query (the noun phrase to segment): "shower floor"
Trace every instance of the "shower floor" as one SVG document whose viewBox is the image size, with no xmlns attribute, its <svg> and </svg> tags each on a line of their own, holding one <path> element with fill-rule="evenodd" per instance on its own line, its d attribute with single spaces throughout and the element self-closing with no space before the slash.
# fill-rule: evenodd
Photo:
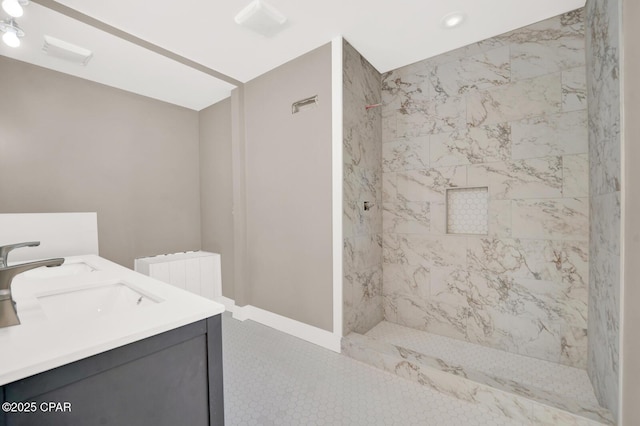
<svg viewBox="0 0 640 426">
<path fill-rule="evenodd" d="M 445 360 L 450 364 L 462 366 L 466 369 L 484 373 L 492 377 L 507 379 L 532 387 L 565 396 L 583 404 L 598 405 L 591 383 L 585 370 L 570 367 L 525 356 L 515 354 L 422 331 L 383 321 L 369 331 L 365 335 L 433 357 Z"/>
<path fill-rule="evenodd" d="M 363 336 L 353 332 L 343 339 L 343 353 L 354 358 L 462 399 L 484 405 L 517 420 L 534 424 L 575 425 L 606 425 L 613 424 L 610 413 L 599 406 L 585 370 L 507 352 L 382 321 Z"/>
</svg>

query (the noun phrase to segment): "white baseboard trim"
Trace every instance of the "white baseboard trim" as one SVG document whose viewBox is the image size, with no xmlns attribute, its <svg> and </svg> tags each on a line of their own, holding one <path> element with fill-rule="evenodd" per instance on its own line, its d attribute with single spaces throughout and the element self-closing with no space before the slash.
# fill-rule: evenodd
<svg viewBox="0 0 640 426">
<path fill-rule="evenodd" d="M 226 311 L 234 312 L 235 308 L 235 301 L 232 299 L 223 296 L 215 297 L 215 301 L 224 305 Z"/>
<path fill-rule="evenodd" d="M 331 332 L 297 321 L 251 305 L 240 306 L 236 306 L 234 300 L 222 296 L 217 302 L 224 304 L 225 308 L 233 314 L 233 318 L 242 321 L 249 319 L 301 339 L 320 346 L 338 353 L 341 352 L 341 336 Z"/>
<path fill-rule="evenodd" d="M 240 321 L 244 321 L 248 319 L 252 319 L 250 316 L 250 310 L 251 306 L 249 305 L 242 306 L 242 307 L 234 305 L 233 312 L 232 310 L 233 316 L 233 318 L 238 320 Z"/>
</svg>

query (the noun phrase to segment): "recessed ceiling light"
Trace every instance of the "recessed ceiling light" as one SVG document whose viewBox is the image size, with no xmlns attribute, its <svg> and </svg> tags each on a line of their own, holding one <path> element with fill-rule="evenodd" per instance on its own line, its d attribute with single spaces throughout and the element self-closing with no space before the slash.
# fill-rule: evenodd
<svg viewBox="0 0 640 426">
<path fill-rule="evenodd" d="M 466 17 L 464 13 L 458 12 L 453 12 L 444 16 L 441 21 L 443 26 L 446 28 L 453 28 L 458 26 L 462 24 Z"/>
</svg>

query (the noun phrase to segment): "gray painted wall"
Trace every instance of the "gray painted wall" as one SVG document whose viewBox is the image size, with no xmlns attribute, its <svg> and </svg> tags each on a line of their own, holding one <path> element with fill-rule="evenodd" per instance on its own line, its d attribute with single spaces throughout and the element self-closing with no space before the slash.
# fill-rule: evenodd
<svg viewBox="0 0 640 426">
<path fill-rule="evenodd" d="M 246 290 L 249 304 L 326 330 L 332 331 L 332 244 L 331 161 L 331 46 L 325 45 L 269 72 L 245 84 L 244 91 L 246 170 L 247 275 Z M 291 103 L 317 94 L 319 101 L 317 107 L 292 115 Z"/>
<path fill-rule="evenodd" d="M 0 102 L 0 213 L 98 211 L 100 255 L 131 268 L 135 257 L 195 249 L 200 249 L 200 217 L 198 151 L 198 113 L 182 108 L 0 56 L 0 91 L 7 102 Z"/>
<path fill-rule="evenodd" d="M 640 3 L 636 0 L 623 0 L 623 42 L 622 46 L 624 65 L 622 76 L 624 93 L 624 150 L 626 170 L 623 182 L 625 213 L 624 229 L 625 235 L 625 257 L 624 266 L 625 276 L 624 299 L 623 355 L 622 420 L 623 426 L 640 424 L 640 406 L 637 402 L 640 394 L 640 340 L 637 327 L 640 322 L 640 287 L 638 283 L 640 272 L 640 220 L 640 169 L 634 166 L 640 162 L 640 92 L 640 82 L 637 77 L 640 73 L 640 54 L 636 43 L 640 38 L 640 28 L 634 18 L 640 16 Z"/>
<path fill-rule="evenodd" d="M 588 328 L 589 332 L 587 370 L 600 404 L 609 409 L 617 418 L 619 398 L 619 343 L 620 297 L 621 277 L 620 273 L 621 165 L 621 145 L 620 122 L 621 110 L 619 36 L 620 27 L 619 0 L 588 0 L 586 6 L 586 29 L 587 85 L 589 105 L 589 185 L 591 201 L 590 205 L 589 294 Z"/>
<path fill-rule="evenodd" d="M 203 250 L 221 254 L 222 268 L 222 291 L 224 296 L 233 299 L 234 295 L 234 245 L 233 222 L 233 190 L 231 124 L 231 99 L 227 98 L 199 112 L 200 160 L 200 190 L 202 246 Z"/>
<path fill-rule="evenodd" d="M 233 225 L 234 247 L 234 299 L 236 306 L 244 306 L 249 303 L 247 258 L 247 236 L 246 218 L 247 214 L 246 201 L 246 146 L 244 112 L 244 85 L 234 89 L 231 93 L 232 161 L 233 185 Z"/>
</svg>

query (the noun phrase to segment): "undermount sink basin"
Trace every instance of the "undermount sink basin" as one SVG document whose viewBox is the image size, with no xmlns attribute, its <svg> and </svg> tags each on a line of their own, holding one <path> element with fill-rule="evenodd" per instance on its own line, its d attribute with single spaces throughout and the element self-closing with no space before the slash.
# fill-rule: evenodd
<svg viewBox="0 0 640 426">
<path fill-rule="evenodd" d="M 65 263 L 56 267 L 42 267 L 30 270 L 20 274 L 25 278 L 45 279 L 50 278 L 67 276 L 76 275 L 95 271 L 95 268 L 83 262 L 77 262 L 73 263 Z"/>
<path fill-rule="evenodd" d="M 82 287 L 36 296 L 37 300 L 49 319 L 77 318 L 93 318 L 117 312 L 129 311 L 158 303 L 158 300 L 137 290 L 126 283 L 118 282 L 89 287 Z"/>
</svg>

